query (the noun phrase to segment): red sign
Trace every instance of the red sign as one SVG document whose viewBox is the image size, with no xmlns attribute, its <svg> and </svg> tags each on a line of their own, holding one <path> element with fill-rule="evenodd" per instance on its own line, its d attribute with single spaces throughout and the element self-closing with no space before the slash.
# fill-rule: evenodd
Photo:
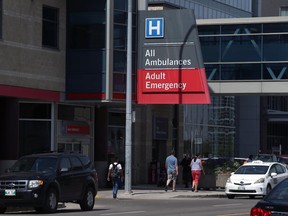
<svg viewBox="0 0 288 216">
<path fill-rule="evenodd" d="M 66 133 L 69 134 L 81 134 L 86 135 L 90 133 L 90 129 L 88 125 L 80 125 L 72 124 L 68 124 L 66 127 Z"/>
<path fill-rule="evenodd" d="M 156 104 L 210 104 L 210 98 L 206 76 L 204 67 L 199 69 L 166 69 L 152 70 L 138 69 L 138 99 L 138 104 L 147 104 L 151 103 Z"/>
<path fill-rule="evenodd" d="M 137 104 L 210 104 L 210 97 L 203 60 L 195 17 L 193 10 L 178 9 L 180 10 L 139 11 L 139 22 L 138 35 L 139 47 L 137 79 Z"/>
</svg>

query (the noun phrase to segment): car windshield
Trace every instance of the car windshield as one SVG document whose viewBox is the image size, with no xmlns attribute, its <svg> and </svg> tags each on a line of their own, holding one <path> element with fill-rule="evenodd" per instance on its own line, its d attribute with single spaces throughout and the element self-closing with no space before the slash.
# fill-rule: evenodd
<svg viewBox="0 0 288 216">
<path fill-rule="evenodd" d="M 23 158 L 18 160 L 12 167 L 10 170 L 10 172 L 23 172 L 23 171 L 27 172 L 31 171 L 32 172 L 41 172 L 51 170 L 55 170 L 56 168 L 57 158 L 49 157 L 26 157 L 28 158 Z"/>
<path fill-rule="evenodd" d="M 255 166 L 242 166 L 238 168 L 235 172 L 235 174 L 265 174 L 267 172 L 268 168 L 268 166 L 264 166 L 259 165 Z"/>
<path fill-rule="evenodd" d="M 283 201 L 288 202 L 288 182 L 287 180 L 282 182 L 269 193 L 268 196 L 265 197 L 265 200 L 270 201 L 274 201 L 279 200 Z"/>
<path fill-rule="evenodd" d="M 256 155 L 254 159 L 255 160 L 260 160 L 264 162 L 272 162 L 276 160 L 273 159 L 273 155 Z"/>
</svg>

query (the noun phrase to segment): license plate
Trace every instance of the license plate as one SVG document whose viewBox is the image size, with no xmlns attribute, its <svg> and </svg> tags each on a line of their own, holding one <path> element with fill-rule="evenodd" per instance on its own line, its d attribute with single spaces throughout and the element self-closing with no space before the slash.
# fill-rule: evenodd
<svg viewBox="0 0 288 216">
<path fill-rule="evenodd" d="M 245 190 L 245 187 L 241 186 L 240 187 L 239 185 L 238 190 Z"/>
<path fill-rule="evenodd" d="M 16 190 L 14 189 L 9 189 L 5 190 L 5 196 L 16 196 Z"/>
</svg>

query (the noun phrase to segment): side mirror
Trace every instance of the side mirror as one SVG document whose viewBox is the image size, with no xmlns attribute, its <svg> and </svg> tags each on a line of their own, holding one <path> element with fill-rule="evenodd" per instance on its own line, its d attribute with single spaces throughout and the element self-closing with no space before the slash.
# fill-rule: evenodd
<svg viewBox="0 0 288 216">
<path fill-rule="evenodd" d="M 273 177 L 277 176 L 277 173 L 273 172 L 272 172 L 270 176 L 273 178 Z"/>
<path fill-rule="evenodd" d="M 61 168 L 60 172 L 62 173 L 63 172 L 68 172 L 69 170 L 69 168 Z"/>
</svg>

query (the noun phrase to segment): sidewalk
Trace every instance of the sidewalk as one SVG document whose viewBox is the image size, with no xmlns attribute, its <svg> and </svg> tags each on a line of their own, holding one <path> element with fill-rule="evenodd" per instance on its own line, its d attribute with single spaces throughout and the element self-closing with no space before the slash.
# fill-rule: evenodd
<svg viewBox="0 0 288 216">
<path fill-rule="evenodd" d="M 200 197 L 205 198 L 209 197 L 218 198 L 222 198 L 226 197 L 224 190 L 225 189 L 209 190 L 198 190 L 198 192 L 192 192 L 190 188 L 177 188 L 176 186 L 176 192 L 172 192 L 172 188 L 169 188 L 167 192 L 165 192 L 164 187 L 155 187 L 148 185 L 141 185 L 139 186 L 132 186 L 132 192 L 130 193 L 126 193 L 124 189 L 119 190 L 118 193 L 118 198 L 121 199 L 160 199 L 183 198 L 195 198 Z M 112 189 L 100 189 L 97 194 L 96 199 L 112 199 Z"/>
<path fill-rule="evenodd" d="M 190 188 L 176 187 L 176 192 L 172 192 L 171 186 L 166 193 L 163 187 L 159 187 L 151 185 L 140 185 L 136 186 L 132 186 L 132 192 L 127 194 L 123 188 L 118 191 L 118 200 L 125 199 L 146 199 L 153 200 L 157 199 L 159 200 L 176 199 L 199 198 L 209 198 L 207 197 L 216 198 L 226 198 L 225 194 L 224 189 L 210 190 L 200 190 L 197 192 L 192 192 Z M 100 188 L 96 197 L 95 204 L 97 206 L 97 199 L 112 199 L 112 188 Z M 31 211 L 34 208 L 22 208 L 12 207 L 8 208 L 6 213 L 8 212 L 10 213 Z M 71 209 L 80 209 L 79 204 L 70 203 L 66 203 L 64 208 Z"/>
</svg>

